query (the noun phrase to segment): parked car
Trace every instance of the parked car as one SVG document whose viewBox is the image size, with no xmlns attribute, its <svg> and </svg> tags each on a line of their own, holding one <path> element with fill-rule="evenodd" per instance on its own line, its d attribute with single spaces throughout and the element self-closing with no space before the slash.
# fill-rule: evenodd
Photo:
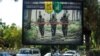
<svg viewBox="0 0 100 56">
<path fill-rule="evenodd" d="M 73 50 L 67 50 L 69 51 L 65 51 L 65 53 L 61 56 L 80 56 L 80 55 L 77 51 Z"/>
<path fill-rule="evenodd" d="M 7 52 L 0 52 L 0 56 L 12 56 Z"/>
<path fill-rule="evenodd" d="M 65 53 L 61 56 L 73 56 L 73 54 Z"/>
<path fill-rule="evenodd" d="M 15 55 L 17 56 L 41 56 L 40 50 L 35 48 L 21 48 L 18 53 L 18 54 Z"/>
<path fill-rule="evenodd" d="M 43 56 L 51 56 L 51 53 L 47 53 Z"/>
<path fill-rule="evenodd" d="M 41 56 L 41 54 L 40 50 L 35 48 L 31 48 L 32 52 L 33 55 L 34 53 L 34 56 Z"/>
<path fill-rule="evenodd" d="M 51 53 L 51 52 L 45 54 L 44 56 L 61 56 L 61 55 L 57 50 L 55 53 Z"/>
<path fill-rule="evenodd" d="M 58 51 L 57 51 L 52 55 L 55 56 L 61 56 L 60 52 Z"/>
</svg>

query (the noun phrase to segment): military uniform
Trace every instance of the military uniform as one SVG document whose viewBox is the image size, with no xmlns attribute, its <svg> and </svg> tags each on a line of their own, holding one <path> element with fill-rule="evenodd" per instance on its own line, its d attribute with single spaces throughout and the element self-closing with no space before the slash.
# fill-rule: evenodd
<svg viewBox="0 0 100 56">
<path fill-rule="evenodd" d="M 52 15 L 52 17 L 49 21 L 51 25 L 51 28 L 52 36 L 55 36 L 56 32 L 56 31 L 57 19 L 56 20 L 55 15 Z"/>
<path fill-rule="evenodd" d="M 60 21 L 62 22 L 62 28 L 63 36 L 66 37 L 67 36 L 68 24 L 68 16 L 65 15 L 67 14 L 64 14 Z"/>
<path fill-rule="evenodd" d="M 43 19 L 41 15 L 40 14 L 38 21 L 38 22 L 39 29 L 41 36 L 44 36 L 44 21 L 45 23 L 44 19 L 44 17 Z"/>
</svg>

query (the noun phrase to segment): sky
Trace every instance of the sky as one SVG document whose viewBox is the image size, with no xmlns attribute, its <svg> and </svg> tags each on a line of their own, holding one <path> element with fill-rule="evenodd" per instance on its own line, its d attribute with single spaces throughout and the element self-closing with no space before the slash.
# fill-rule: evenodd
<svg viewBox="0 0 100 56">
<path fill-rule="evenodd" d="M 22 27 L 22 0 L 18 0 L 16 3 L 14 0 L 1 0 L 0 5 L 0 18 L 3 20 L 1 21 L 6 23 L 6 25 L 12 25 L 10 24 L 15 23 L 18 27 Z"/>
</svg>

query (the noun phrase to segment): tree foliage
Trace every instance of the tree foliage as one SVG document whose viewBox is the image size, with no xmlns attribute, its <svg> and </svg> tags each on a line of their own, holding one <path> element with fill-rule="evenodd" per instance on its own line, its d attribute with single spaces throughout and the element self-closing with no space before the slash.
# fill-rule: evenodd
<svg viewBox="0 0 100 56">
<path fill-rule="evenodd" d="M 8 43 L 8 47 L 12 48 L 16 48 L 21 46 L 21 41 L 22 33 L 22 29 L 21 28 L 17 28 L 16 24 L 13 23 L 11 26 L 7 25 L 3 26 L 5 27 L 3 30 L 3 37 L 2 37 L 4 40 L 7 46 Z"/>
<path fill-rule="evenodd" d="M 85 26 L 87 22 L 88 23 L 91 29 L 91 31 L 92 31 L 90 40 L 92 47 L 96 47 L 100 45 L 100 16 L 99 18 L 100 15 L 99 10 L 100 12 L 99 6 L 100 8 L 100 5 L 98 5 L 98 0 L 85 0 L 85 5 L 84 3 L 85 9 L 84 13 L 85 11 L 84 15 L 85 13 L 84 20 L 84 24 Z"/>
</svg>

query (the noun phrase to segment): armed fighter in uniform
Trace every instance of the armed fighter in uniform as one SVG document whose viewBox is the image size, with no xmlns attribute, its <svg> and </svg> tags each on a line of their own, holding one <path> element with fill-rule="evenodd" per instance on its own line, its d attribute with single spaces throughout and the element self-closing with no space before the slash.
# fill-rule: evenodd
<svg viewBox="0 0 100 56">
<path fill-rule="evenodd" d="M 44 18 L 43 19 L 40 11 L 39 13 L 39 17 L 37 21 L 38 23 L 40 33 L 43 38 L 44 34 L 44 26 L 45 25 L 44 21 L 45 23 Z"/>
<path fill-rule="evenodd" d="M 68 17 L 69 15 L 67 11 L 66 12 L 66 13 L 64 13 L 62 18 L 60 20 L 62 24 L 62 28 L 63 36 L 66 37 L 67 36 L 68 24 Z M 67 13 L 67 15 L 65 14 Z"/>
<path fill-rule="evenodd" d="M 51 17 L 49 21 L 51 25 L 51 28 L 52 36 L 55 36 L 56 32 L 56 30 L 57 20 L 55 16 L 55 13 L 54 15 L 53 13 L 52 18 Z"/>
</svg>

